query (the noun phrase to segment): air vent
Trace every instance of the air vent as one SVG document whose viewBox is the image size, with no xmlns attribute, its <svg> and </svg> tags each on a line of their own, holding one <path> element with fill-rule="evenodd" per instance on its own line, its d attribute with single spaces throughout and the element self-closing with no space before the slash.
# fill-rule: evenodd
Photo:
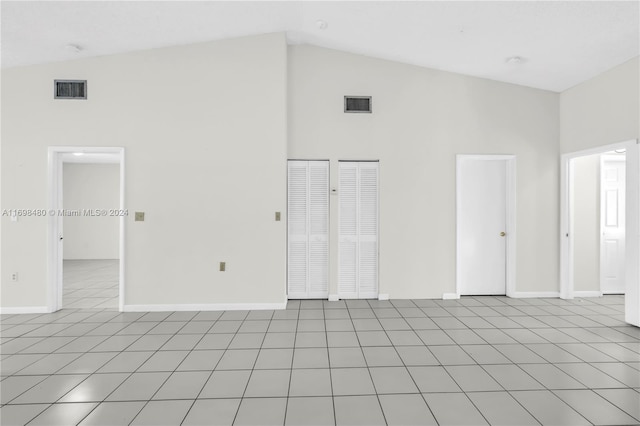
<svg viewBox="0 0 640 426">
<path fill-rule="evenodd" d="M 87 99 L 87 80 L 54 80 L 54 99 Z"/>
<path fill-rule="evenodd" d="M 344 113 L 372 113 L 371 104 L 371 96 L 344 96 Z"/>
</svg>

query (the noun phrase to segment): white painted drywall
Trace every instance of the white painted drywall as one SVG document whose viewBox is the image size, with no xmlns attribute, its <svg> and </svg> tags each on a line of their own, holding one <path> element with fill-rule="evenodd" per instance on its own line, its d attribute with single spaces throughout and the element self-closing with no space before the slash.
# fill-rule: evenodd
<svg viewBox="0 0 640 426">
<path fill-rule="evenodd" d="M 569 153 L 638 138 L 640 134 L 640 57 L 636 58 L 607 71 L 560 94 L 560 153 Z"/>
<path fill-rule="evenodd" d="M 289 157 L 299 159 L 329 159 L 331 163 L 331 187 L 337 188 L 338 160 L 380 160 L 380 292 L 392 298 L 440 298 L 445 293 L 455 293 L 455 154 L 513 154 L 517 156 L 517 257 L 516 288 L 517 292 L 558 291 L 558 189 L 559 185 L 558 148 L 558 97 L 555 93 L 370 58 L 317 47 L 289 46 Z M 330 259 L 331 295 L 336 293 L 338 253 L 337 249 L 338 197 L 332 194 L 330 212 Z M 344 114 L 343 95 L 371 95 L 373 114 Z"/>
<path fill-rule="evenodd" d="M 286 217 L 280 222 L 274 221 L 274 211 L 286 212 L 286 45 L 284 33 L 250 37 L 4 70 L 2 74 L 2 208 L 47 208 L 47 146 L 119 146 L 125 148 L 125 203 L 130 212 L 145 211 L 145 222 L 134 222 L 132 213 L 126 220 L 125 304 L 130 305 L 167 304 L 282 303 L 286 295 Z M 47 305 L 47 218 L 33 217 L 14 222 L 2 216 L 2 307 L 41 306 Z M 88 100 L 53 100 L 53 79 L 88 79 Z M 10 282 L 9 271 L 19 271 L 19 282 Z M 219 261 L 226 261 L 226 272 L 218 272 Z"/>
<path fill-rule="evenodd" d="M 102 210 L 118 210 L 120 202 L 119 187 L 120 176 L 118 164 L 84 164 L 66 163 L 63 167 L 63 191 L 64 209 L 79 212 L 79 216 L 68 215 L 63 218 L 64 245 L 63 252 L 64 259 L 119 259 L 119 219 L 117 215 L 96 215 L 91 213 Z M 84 214 L 88 209 L 91 214 Z"/>
<path fill-rule="evenodd" d="M 573 204 L 574 220 L 573 224 L 574 246 L 574 291 L 600 291 L 600 155 L 592 155 L 574 159 L 572 165 L 574 172 Z"/>
</svg>

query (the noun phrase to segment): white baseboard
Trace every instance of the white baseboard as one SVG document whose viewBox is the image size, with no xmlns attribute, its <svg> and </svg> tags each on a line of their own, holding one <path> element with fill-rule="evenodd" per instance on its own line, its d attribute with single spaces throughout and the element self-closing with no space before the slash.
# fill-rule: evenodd
<svg viewBox="0 0 640 426">
<path fill-rule="evenodd" d="M 602 297 L 603 293 L 600 291 L 574 291 L 573 293 L 573 297 L 576 298 L 597 297 Z"/>
<path fill-rule="evenodd" d="M 383 301 L 389 300 L 389 294 L 379 294 L 378 296 L 378 300 Z"/>
<path fill-rule="evenodd" d="M 281 303 L 230 303 L 208 304 L 161 304 L 139 305 L 125 305 L 123 311 L 126 312 L 158 312 L 181 311 L 220 311 L 243 310 L 277 310 L 286 309 L 287 302 Z"/>
<path fill-rule="evenodd" d="M 456 293 L 443 293 L 442 298 L 444 300 L 448 300 L 459 299 L 460 297 L 461 296 Z"/>
<path fill-rule="evenodd" d="M 517 298 L 560 298 L 560 292 L 515 292 L 508 297 Z"/>
<path fill-rule="evenodd" d="M 328 301 L 333 301 L 331 302 L 339 301 L 339 298 L 337 294 L 329 294 L 328 299 Z"/>
<path fill-rule="evenodd" d="M 33 307 L 0 307 L 0 314 L 6 315 L 9 314 L 23 314 L 46 313 L 51 312 L 47 306 L 35 306 Z"/>
</svg>

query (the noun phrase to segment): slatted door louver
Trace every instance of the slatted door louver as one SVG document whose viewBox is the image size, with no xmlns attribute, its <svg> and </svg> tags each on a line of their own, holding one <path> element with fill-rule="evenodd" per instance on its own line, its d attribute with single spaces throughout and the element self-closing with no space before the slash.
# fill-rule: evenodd
<svg viewBox="0 0 640 426">
<path fill-rule="evenodd" d="M 340 162 L 339 191 L 340 214 L 339 237 L 339 275 L 338 294 L 340 298 L 378 298 L 378 162 Z"/>
<path fill-rule="evenodd" d="M 315 298 L 328 298 L 328 223 L 329 165 L 327 161 L 289 161 L 288 188 L 288 297 L 292 299 Z"/>
</svg>

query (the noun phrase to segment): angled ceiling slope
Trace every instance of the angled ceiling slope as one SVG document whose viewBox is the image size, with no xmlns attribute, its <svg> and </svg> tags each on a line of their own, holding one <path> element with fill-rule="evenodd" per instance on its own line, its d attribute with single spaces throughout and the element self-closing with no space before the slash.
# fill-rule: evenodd
<svg viewBox="0 0 640 426">
<path fill-rule="evenodd" d="M 461 1 L 307 2 L 289 2 L 145 1 L 100 2 L 90 1 L 1 1 L 2 31 L 1 59 L 3 68 L 50 62 L 273 32 L 286 32 L 290 44 L 309 44 L 427 67 L 554 91 L 562 91 L 640 54 L 640 2 L 632 1 Z M 521 59 L 508 61 L 513 56 Z"/>
</svg>

